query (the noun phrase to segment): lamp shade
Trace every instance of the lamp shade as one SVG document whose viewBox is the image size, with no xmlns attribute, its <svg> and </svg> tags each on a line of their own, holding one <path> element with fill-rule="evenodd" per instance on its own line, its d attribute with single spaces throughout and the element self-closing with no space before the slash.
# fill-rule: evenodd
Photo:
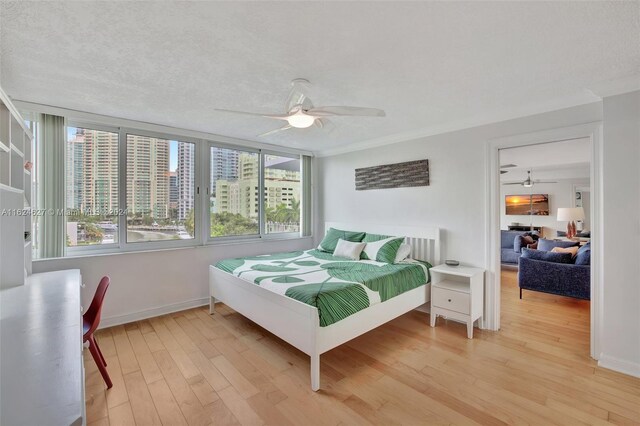
<svg viewBox="0 0 640 426">
<path fill-rule="evenodd" d="M 557 221 L 577 221 L 584 220 L 585 216 L 584 211 L 582 207 L 577 207 L 573 208 L 557 208 Z"/>
</svg>

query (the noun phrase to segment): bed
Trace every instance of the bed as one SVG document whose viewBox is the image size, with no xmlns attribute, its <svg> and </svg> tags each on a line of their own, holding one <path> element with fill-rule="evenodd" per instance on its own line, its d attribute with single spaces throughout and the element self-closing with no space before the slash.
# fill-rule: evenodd
<svg viewBox="0 0 640 426">
<path fill-rule="evenodd" d="M 440 232 L 439 228 L 352 224 L 328 222 L 324 229 L 334 228 L 405 237 L 412 250 L 411 258 L 396 265 L 383 264 L 373 261 L 348 261 L 314 250 L 284 253 L 225 260 L 210 266 L 210 313 L 215 314 L 215 302 L 220 301 L 310 356 L 311 362 L 311 388 L 316 392 L 320 387 L 320 355 L 403 314 L 428 303 L 430 299 L 428 264 L 437 265 L 440 261 Z M 358 279 L 352 278 L 355 270 Z M 363 275 L 367 284 L 362 285 Z"/>
</svg>

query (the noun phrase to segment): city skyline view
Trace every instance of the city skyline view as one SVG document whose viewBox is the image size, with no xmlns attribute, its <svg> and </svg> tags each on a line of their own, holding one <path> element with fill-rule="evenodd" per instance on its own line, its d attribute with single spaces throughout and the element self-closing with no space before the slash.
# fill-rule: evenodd
<svg viewBox="0 0 640 426">
<path fill-rule="evenodd" d="M 126 166 L 126 206 L 119 206 L 118 179 L 118 133 L 68 126 L 66 152 L 66 207 L 78 212 L 67 218 L 67 246 L 75 246 L 118 243 L 118 218 L 113 212 L 126 210 L 127 242 L 141 242 L 180 239 L 193 239 L 196 231 L 194 218 L 195 196 L 195 143 L 130 134 L 126 136 L 127 161 Z M 209 199 L 210 237 L 258 234 L 260 205 L 264 206 L 266 219 L 265 232 L 300 232 L 300 159 L 265 154 L 264 197 L 258 197 L 260 163 L 258 154 L 225 148 L 210 147 L 210 195 Z"/>
</svg>

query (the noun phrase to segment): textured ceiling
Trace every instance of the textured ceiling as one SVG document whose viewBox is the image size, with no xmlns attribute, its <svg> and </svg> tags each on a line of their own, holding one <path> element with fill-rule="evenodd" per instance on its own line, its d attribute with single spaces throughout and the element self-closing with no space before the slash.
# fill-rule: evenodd
<svg viewBox="0 0 640 426">
<path fill-rule="evenodd" d="M 640 67 L 639 2 L 495 2 L 407 2 L 254 2 L 2 2 L 0 6 L 0 85 L 15 99 L 317 151 L 341 149 L 350 144 L 443 128 L 450 124 L 561 100 L 588 101 L 592 85 L 639 74 Z M 282 112 L 291 78 L 303 77 L 312 81 L 311 97 L 315 105 L 353 105 L 386 109 L 387 118 L 334 118 L 335 129 L 329 133 L 315 128 L 294 130 L 264 138 L 255 135 L 279 127 L 282 123 L 259 117 L 236 116 L 213 110 L 219 108 L 264 112 Z"/>
</svg>

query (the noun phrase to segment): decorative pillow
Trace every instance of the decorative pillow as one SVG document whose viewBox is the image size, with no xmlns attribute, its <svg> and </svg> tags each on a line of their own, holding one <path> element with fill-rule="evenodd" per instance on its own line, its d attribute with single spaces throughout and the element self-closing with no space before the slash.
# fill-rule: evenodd
<svg viewBox="0 0 640 426">
<path fill-rule="evenodd" d="M 559 263 L 572 264 L 572 257 L 570 253 L 559 253 L 548 251 L 535 250 L 524 248 L 521 257 L 536 260 L 551 262 L 555 263 Z"/>
<path fill-rule="evenodd" d="M 578 265 L 590 265 L 590 254 L 591 250 L 590 246 L 590 242 L 583 246 L 578 250 L 577 255 L 575 259 L 575 264 Z"/>
<path fill-rule="evenodd" d="M 539 232 L 537 231 L 531 231 L 526 233 L 525 234 L 525 235 L 530 237 L 535 241 L 537 241 L 540 237 Z"/>
<path fill-rule="evenodd" d="M 530 244 L 534 244 L 534 239 L 529 235 L 525 234 L 523 235 L 519 235 L 515 236 L 514 241 L 514 250 L 516 253 L 520 253 L 522 249 L 522 248 L 526 247 Z"/>
<path fill-rule="evenodd" d="M 318 247 L 318 250 L 333 253 L 335 249 L 339 239 L 343 239 L 347 241 L 356 242 L 361 242 L 365 236 L 365 232 L 356 232 L 346 231 L 330 228 L 323 239 Z"/>
<path fill-rule="evenodd" d="M 408 244 L 402 243 L 404 244 L 401 244 L 396 255 L 396 257 L 394 263 L 398 263 L 409 257 L 411 253 L 411 246 Z"/>
<path fill-rule="evenodd" d="M 554 247 L 551 251 L 551 252 L 558 253 L 570 253 L 572 257 L 572 258 L 576 257 L 579 247 L 575 246 L 571 247 L 565 247 L 567 248 L 559 247 Z"/>
<path fill-rule="evenodd" d="M 359 260 L 362 251 L 367 244 L 363 242 L 360 243 L 347 241 L 343 239 L 339 239 L 336 245 L 336 247 L 333 253 L 334 256 L 348 258 L 352 260 Z"/>
<path fill-rule="evenodd" d="M 390 238 L 393 236 L 382 235 L 376 234 L 366 233 L 363 240 L 362 241 L 367 243 L 372 242 L 380 241 L 381 240 Z"/>
<path fill-rule="evenodd" d="M 568 247 L 579 246 L 579 242 L 569 241 L 558 241 L 541 238 L 538 241 L 538 250 L 547 251 L 551 251 L 555 247 L 561 247 L 565 248 Z"/>
<path fill-rule="evenodd" d="M 394 263 L 400 246 L 404 241 L 405 237 L 392 237 L 374 242 L 368 242 L 364 249 L 362 258 L 364 259 L 375 260 L 379 262 L 390 263 Z"/>
<path fill-rule="evenodd" d="M 514 241 L 513 248 L 516 253 L 520 253 L 523 246 L 523 239 L 521 235 L 517 235 L 514 237 Z"/>
</svg>

